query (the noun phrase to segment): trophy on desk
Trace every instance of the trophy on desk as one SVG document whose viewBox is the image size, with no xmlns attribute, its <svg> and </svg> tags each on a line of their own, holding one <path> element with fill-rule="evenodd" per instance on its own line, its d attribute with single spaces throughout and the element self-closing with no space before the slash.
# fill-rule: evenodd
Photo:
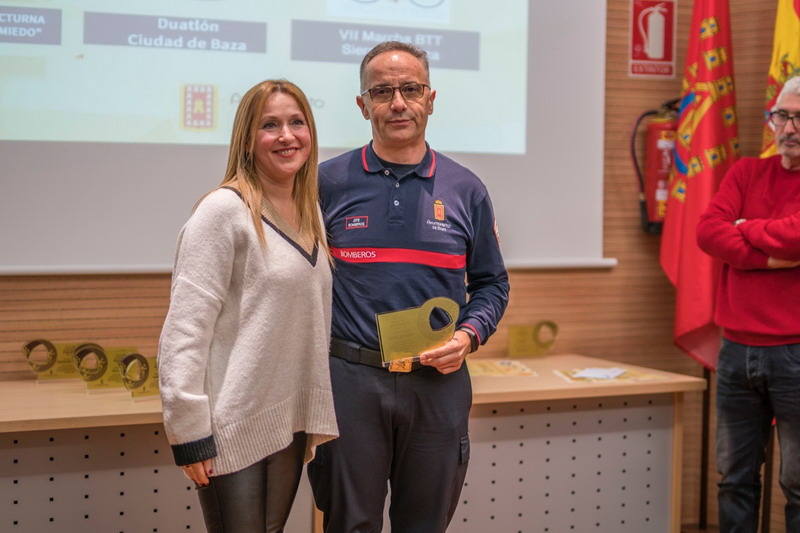
<svg viewBox="0 0 800 533">
<path fill-rule="evenodd" d="M 157 361 L 155 357 L 145 357 L 138 353 L 130 353 L 119 360 L 118 367 L 124 387 L 131 393 L 131 397 L 135 400 L 158 396 L 159 392 L 158 381 Z"/>
<path fill-rule="evenodd" d="M 76 350 L 73 356 L 74 363 L 86 385 L 87 392 L 94 392 L 112 390 L 118 390 L 123 388 L 123 380 L 118 363 L 124 357 L 138 350 L 133 347 L 111 347 L 105 348 L 93 343 L 87 343 Z"/>
<path fill-rule="evenodd" d="M 73 357 L 75 350 L 82 346 L 82 343 L 55 343 L 45 339 L 34 339 L 22 346 L 23 354 L 30 367 L 36 374 L 38 382 L 78 379 L 80 375 L 73 362 Z"/>
<path fill-rule="evenodd" d="M 554 322 L 550 320 L 543 320 L 531 325 L 512 325 L 508 326 L 508 355 L 513 358 L 541 356 L 548 352 L 555 342 L 558 332 L 558 325 Z"/>
</svg>

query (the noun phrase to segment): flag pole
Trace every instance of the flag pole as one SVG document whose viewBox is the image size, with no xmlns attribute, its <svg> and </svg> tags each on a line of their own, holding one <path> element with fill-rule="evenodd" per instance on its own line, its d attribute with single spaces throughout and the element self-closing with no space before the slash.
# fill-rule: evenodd
<svg viewBox="0 0 800 533">
<path fill-rule="evenodd" d="M 703 378 L 706 380 L 707 386 L 703 392 L 702 407 L 702 434 L 701 457 L 700 492 L 699 529 L 706 530 L 708 523 L 707 519 L 708 511 L 708 483 L 710 424 L 710 395 L 711 373 L 708 367 L 704 367 L 703 372 Z"/>
</svg>

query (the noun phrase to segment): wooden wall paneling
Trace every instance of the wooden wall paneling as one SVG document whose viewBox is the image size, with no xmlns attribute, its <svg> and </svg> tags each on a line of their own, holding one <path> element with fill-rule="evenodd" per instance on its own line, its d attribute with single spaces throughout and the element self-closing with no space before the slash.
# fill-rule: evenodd
<svg viewBox="0 0 800 533">
<path fill-rule="evenodd" d="M 41 338 L 59 342 L 95 342 L 104 346 L 135 346 L 145 355 L 154 356 L 158 337 L 168 304 L 169 288 L 169 275 L 121 275 L 117 276 L 18 276 L 0 277 L 0 379 L 34 379 L 33 374 L 22 356 L 22 345 L 32 339 Z"/>
<path fill-rule="evenodd" d="M 507 348 L 506 326 L 551 319 L 561 326 L 554 350 L 578 353 L 694 375 L 702 375 L 701 367 L 672 345 L 674 293 L 658 266 L 659 237 L 644 234 L 639 228 L 638 190 L 628 153 L 628 137 L 637 114 L 679 95 L 692 1 L 678 0 L 677 76 L 670 80 L 633 79 L 627 76 L 629 0 L 608 0 L 604 188 L 604 256 L 618 258 L 619 266 L 609 270 L 519 270 L 511 272 L 512 294 L 507 314 L 497 334 L 479 351 L 479 356 L 504 356 Z M 154 355 L 161 325 L 168 305 L 169 275 L 100 275 L 96 276 L 34 276 L 0 277 L 0 379 L 33 379 L 19 351 L 23 343 L 37 336 L 59 341 L 89 340 L 108 345 L 136 345 L 147 355 Z M 767 66 L 770 55 L 775 6 L 773 0 L 731 0 L 740 141 L 745 155 L 755 155 L 760 145 L 760 122 Z M 687 394 L 685 399 L 682 510 L 683 523 L 697 523 L 699 497 L 700 425 L 700 394 Z M 781 494 L 778 488 L 773 499 L 772 525 L 782 527 Z M 575 124 L 576 152 L 580 151 L 580 124 Z M 712 492 L 710 520 L 715 523 L 716 506 Z M 712 490 L 716 479 L 712 464 L 710 483 Z M 577 77 L 562 83 L 580 83 Z M 569 225 L 569 219 L 556 222 Z"/>
</svg>

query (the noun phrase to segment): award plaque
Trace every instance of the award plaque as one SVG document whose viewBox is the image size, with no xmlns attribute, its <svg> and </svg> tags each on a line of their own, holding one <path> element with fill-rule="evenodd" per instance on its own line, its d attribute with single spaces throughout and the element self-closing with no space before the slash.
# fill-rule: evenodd
<svg viewBox="0 0 800 533">
<path fill-rule="evenodd" d="M 91 382 L 100 379 L 105 373 L 108 367 L 108 360 L 104 351 L 100 345 L 93 343 L 86 343 L 76 347 L 72 354 L 73 364 L 82 379 L 86 382 Z"/>
<path fill-rule="evenodd" d="M 124 357 L 137 351 L 135 347 L 116 347 L 102 348 L 97 345 L 86 345 L 84 349 L 75 353 L 76 364 L 82 377 L 86 383 L 87 392 L 95 392 L 113 390 L 119 390 L 123 388 L 123 382 L 119 364 Z"/>
<path fill-rule="evenodd" d="M 76 349 L 82 345 L 78 343 L 54 343 L 44 339 L 35 339 L 23 345 L 23 353 L 30 367 L 36 374 L 39 382 L 79 378 L 80 374 L 73 364 L 73 355 Z M 44 357 L 41 356 L 44 349 Z"/>
<path fill-rule="evenodd" d="M 130 392 L 133 400 L 158 396 L 159 392 L 158 382 L 157 361 L 155 357 L 147 358 L 138 353 L 130 353 L 120 359 L 117 366 L 120 373 L 123 385 Z"/>
<path fill-rule="evenodd" d="M 410 371 L 412 362 L 418 361 L 420 353 L 443 344 L 452 338 L 459 312 L 459 306 L 457 302 L 445 297 L 437 297 L 429 300 L 420 306 L 397 311 L 376 314 L 376 320 L 382 359 L 384 365 L 395 371 Z M 445 326 L 437 329 L 432 328 L 430 323 L 431 315 L 437 308 L 447 314 L 449 321 Z"/>
<path fill-rule="evenodd" d="M 545 320 L 532 325 L 512 325 L 508 326 L 508 353 L 509 357 L 528 357 L 544 355 L 554 344 L 558 331 L 558 326 L 554 321 Z"/>
</svg>

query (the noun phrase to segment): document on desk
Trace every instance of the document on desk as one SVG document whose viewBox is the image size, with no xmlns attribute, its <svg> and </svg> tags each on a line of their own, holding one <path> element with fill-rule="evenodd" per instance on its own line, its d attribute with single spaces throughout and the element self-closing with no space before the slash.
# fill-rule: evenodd
<svg viewBox="0 0 800 533">
<path fill-rule="evenodd" d="M 645 381 L 657 379 L 658 375 L 617 367 L 586 367 L 567 370 L 554 370 L 553 372 L 567 382 L 590 382 L 595 383 L 617 381 Z"/>
<path fill-rule="evenodd" d="M 618 377 L 625 373 L 627 370 L 616 367 L 605 368 L 599 367 L 588 367 L 579 370 L 571 375 L 573 378 L 596 379 L 613 379 Z"/>
<path fill-rule="evenodd" d="M 532 370 L 523 363 L 515 360 L 489 360 L 473 359 L 467 361 L 468 368 L 471 376 L 537 376 L 536 372 Z"/>
</svg>

